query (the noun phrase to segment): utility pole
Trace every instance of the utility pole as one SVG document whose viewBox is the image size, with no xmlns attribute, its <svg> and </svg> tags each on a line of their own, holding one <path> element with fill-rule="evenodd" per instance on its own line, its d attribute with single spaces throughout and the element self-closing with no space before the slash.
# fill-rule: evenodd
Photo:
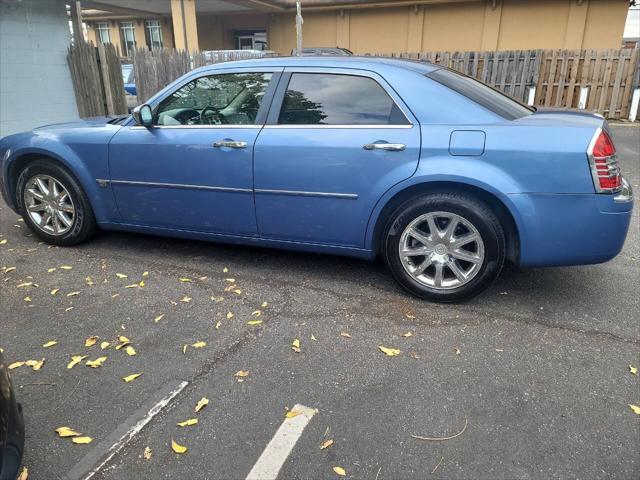
<svg viewBox="0 0 640 480">
<path fill-rule="evenodd" d="M 296 5 L 296 12 L 297 10 L 296 17 L 296 55 L 301 57 L 302 53 L 302 28 L 303 20 L 301 12 L 301 2 L 297 0 Z"/>
<path fill-rule="evenodd" d="M 77 45 L 84 42 L 84 36 L 81 3 L 79 0 L 70 2 L 70 11 L 72 24 L 73 40 L 75 45 Z"/>
</svg>

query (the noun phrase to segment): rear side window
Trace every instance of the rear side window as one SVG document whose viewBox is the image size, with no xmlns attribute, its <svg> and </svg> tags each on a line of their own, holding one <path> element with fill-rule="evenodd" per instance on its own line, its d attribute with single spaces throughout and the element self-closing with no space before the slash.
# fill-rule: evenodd
<svg viewBox="0 0 640 480">
<path fill-rule="evenodd" d="M 533 109 L 523 104 L 479 81 L 465 75 L 444 68 L 426 74 L 427 77 L 463 95 L 476 103 L 507 120 L 512 120 L 523 117 L 532 113 Z"/>
<path fill-rule="evenodd" d="M 327 125 L 361 125 L 382 124 L 405 125 L 410 123 L 394 101 L 376 81 L 368 77 L 339 74 L 309 73 L 293 73 L 284 96 L 278 122 L 280 124 Z"/>
</svg>

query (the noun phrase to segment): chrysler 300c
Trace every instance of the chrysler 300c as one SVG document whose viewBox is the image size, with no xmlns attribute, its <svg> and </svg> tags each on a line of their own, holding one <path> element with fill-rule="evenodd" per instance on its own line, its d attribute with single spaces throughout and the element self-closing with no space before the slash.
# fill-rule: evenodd
<svg viewBox="0 0 640 480">
<path fill-rule="evenodd" d="M 601 263 L 615 257 L 623 246 L 632 210 L 632 192 L 619 170 L 611 134 L 602 116 L 578 110 L 534 110 L 466 76 L 433 64 L 390 59 L 347 57 L 302 57 L 259 59 L 206 66 L 184 75 L 126 117 L 47 126 L 0 140 L 2 192 L 7 203 L 20 214 L 36 235 L 51 244 L 67 246 L 86 240 L 100 228 L 374 258 L 382 254 L 394 278 L 409 291 L 431 301 L 458 301 L 479 293 L 498 276 L 506 260 L 526 267 Z"/>
</svg>

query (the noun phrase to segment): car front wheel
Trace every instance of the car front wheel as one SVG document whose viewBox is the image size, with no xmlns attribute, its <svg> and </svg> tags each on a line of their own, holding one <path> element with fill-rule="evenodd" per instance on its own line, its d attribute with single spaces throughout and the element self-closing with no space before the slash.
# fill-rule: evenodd
<svg viewBox="0 0 640 480">
<path fill-rule="evenodd" d="M 476 295 L 488 287 L 500 273 L 505 259 L 505 234 L 497 217 L 485 204 L 468 195 L 440 193 L 421 196 L 402 205 L 392 216 L 386 230 L 384 254 L 386 262 L 395 278 L 404 288 L 424 299 L 440 302 L 454 302 L 464 300 Z"/>
<path fill-rule="evenodd" d="M 26 223 L 35 234 L 48 243 L 63 246 L 75 245 L 90 237 L 97 229 L 95 218 L 87 197 L 76 179 L 61 167 L 47 160 L 38 160 L 29 164 L 23 169 L 18 178 L 16 192 L 18 205 Z"/>
</svg>

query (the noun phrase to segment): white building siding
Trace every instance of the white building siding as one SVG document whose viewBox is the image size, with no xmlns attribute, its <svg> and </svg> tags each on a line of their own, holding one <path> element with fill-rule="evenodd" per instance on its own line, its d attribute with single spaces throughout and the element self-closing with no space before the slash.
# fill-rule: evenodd
<svg viewBox="0 0 640 480">
<path fill-rule="evenodd" d="M 0 137 L 17 132 L 28 130 L 41 125 L 78 119 L 78 112 L 71 77 L 66 60 L 67 48 L 70 42 L 70 34 L 64 0 L 0 0 Z"/>
</svg>

